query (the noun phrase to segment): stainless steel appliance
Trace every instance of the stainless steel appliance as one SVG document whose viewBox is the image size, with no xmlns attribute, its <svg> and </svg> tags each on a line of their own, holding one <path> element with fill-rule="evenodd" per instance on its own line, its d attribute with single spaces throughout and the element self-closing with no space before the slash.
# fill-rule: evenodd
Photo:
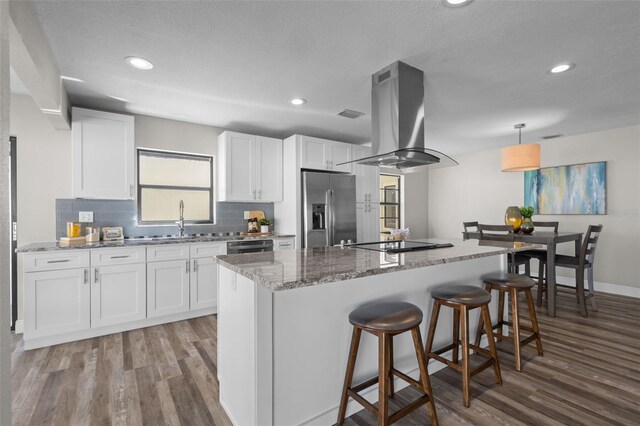
<svg viewBox="0 0 640 426">
<path fill-rule="evenodd" d="M 453 247 L 453 245 L 449 243 L 432 243 L 416 241 L 410 241 L 402 240 L 400 241 L 385 241 L 369 243 L 355 244 L 350 246 L 355 248 L 371 250 L 389 253 L 399 253 L 413 251 L 435 249 Z"/>
<path fill-rule="evenodd" d="M 399 61 L 397 61 L 372 75 L 372 144 L 373 156 L 357 159 L 350 162 L 360 164 L 391 168 L 396 171 L 409 171 L 413 168 L 428 165 L 435 167 L 444 167 L 458 164 L 455 160 L 440 152 L 425 147 L 424 124 L 425 111 L 424 102 L 424 75 L 422 71 Z"/>
<path fill-rule="evenodd" d="M 302 175 L 303 198 L 302 219 L 303 228 L 302 237 L 302 244 L 304 248 L 332 246 L 344 240 L 356 242 L 357 235 L 356 222 L 356 197 L 355 176 L 342 174 L 314 172 L 304 171 Z"/>
<path fill-rule="evenodd" d="M 227 254 L 242 254 L 247 253 L 268 252 L 273 251 L 273 240 L 268 240 L 247 240 L 231 241 L 227 243 Z"/>
</svg>

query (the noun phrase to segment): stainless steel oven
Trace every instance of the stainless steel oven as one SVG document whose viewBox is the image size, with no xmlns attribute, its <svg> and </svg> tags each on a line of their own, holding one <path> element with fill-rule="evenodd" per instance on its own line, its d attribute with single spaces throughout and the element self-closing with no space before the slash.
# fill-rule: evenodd
<svg viewBox="0 0 640 426">
<path fill-rule="evenodd" d="M 227 243 L 227 254 L 242 254 L 247 253 L 268 252 L 273 251 L 273 240 L 267 239 L 263 240 L 247 240 L 231 241 Z"/>
</svg>

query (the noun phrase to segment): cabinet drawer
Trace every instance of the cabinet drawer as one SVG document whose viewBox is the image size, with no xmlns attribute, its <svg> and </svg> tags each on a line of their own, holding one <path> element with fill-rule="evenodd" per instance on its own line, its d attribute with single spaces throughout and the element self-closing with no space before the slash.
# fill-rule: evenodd
<svg viewBox="0 0 640 426">
<path fill-rule="evenodd" d="M 294 250 L 295 248 L 295 240 L 292 238 L 286 238 L 282 239 L 274 239 L 274 251 L 287 250 Z"/>
<path fill-rule="evenodd" d="M 138 263 L 142 263 L 146 261 L 146 257 L 145 255 L 146 251 L 144 247 L 133 247 L 129 248 L 112 248 L 91 250 L 91 266 L 94 267 L 99 266 L 116 265 Z"/>
<path fill-rule="evenodd" d="M 28 253 L 24 255 L 23 262 L 23 266 L 24 272 L 28 272 L 50 270 L 56 270 L 89 267 L 89 250 L 77 250 L 71 251 L 63 250 L 65 251 L 41 253 Z"/>
<path fill-rule="evenodd" d="M 219 243 L 204 243 L 192 244 L 190 247 L 190 254 L 191 258 L 197 258 L 210 257 L 219 255 L 223 255 L 227 253 L 227 246 L 226 242 L 221 242 Z"/>
<path fill-rule="evenodd" d="M 179 260 L 189 258 L 189 246 L 185 244 L 170 244 L 168 245 L 163 245 L 153 246 L 147 247 L 147 261 Z"/>
</svg>

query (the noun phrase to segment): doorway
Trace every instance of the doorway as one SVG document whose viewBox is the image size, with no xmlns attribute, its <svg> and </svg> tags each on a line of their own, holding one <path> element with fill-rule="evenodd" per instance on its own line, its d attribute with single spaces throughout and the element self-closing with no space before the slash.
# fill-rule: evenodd
<svg viewBox="0 0 640 426">
<path fill-rule="evenodd" d="M 17 263 L 17 255 L 16 251 L 17 247 L 17 138 L 14 136 L 10 136 L 10 147 L 9 151 L 10 161 L 10 197 L 11 243 L 11 287 L 10 291 L 11 307 L 11 330 L 14 332 L 18 314 L 17 291 L 18 278 Z"/>
</svg>

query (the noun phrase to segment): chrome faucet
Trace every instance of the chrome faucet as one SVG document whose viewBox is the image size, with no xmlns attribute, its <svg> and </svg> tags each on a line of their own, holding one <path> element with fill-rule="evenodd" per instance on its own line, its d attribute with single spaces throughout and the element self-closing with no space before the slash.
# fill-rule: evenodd
<svg viewBox="0 0 640 426">
<path fill-rule="evenodd" d="M 175 222 L 178 226 L 179 230 L 179 236 L 182 237 L 184 236 L 184 204 L 183 200 L 180 200 L 179 207 L 179 220 Z"/>
</svg>

